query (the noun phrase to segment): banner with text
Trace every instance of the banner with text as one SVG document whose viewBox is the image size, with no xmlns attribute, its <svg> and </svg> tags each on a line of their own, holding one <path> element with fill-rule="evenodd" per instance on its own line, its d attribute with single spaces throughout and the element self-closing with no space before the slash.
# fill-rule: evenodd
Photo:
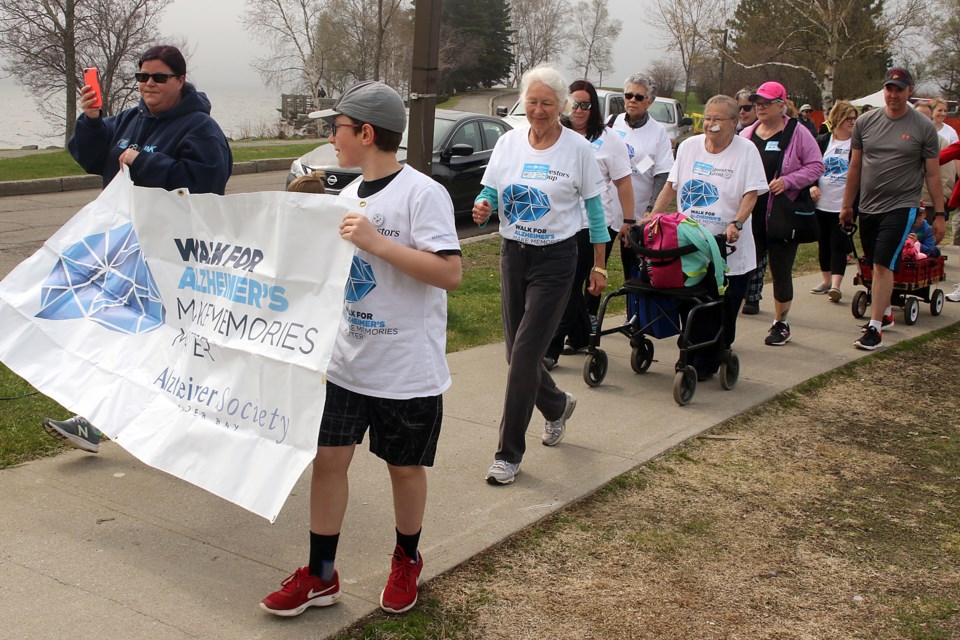
<svg viewBox="0 0 960 640">
<path fill-rule="evenodd" d="M 86 418 L 137 458 L 274 521 L 297 479 L 313 458 L 324 399 L 323 376 L 341 317 L 354 246 L 339 237 L 338 226 L 351 201 L 325 195 L 267 192 L 221 196 L 134 187 L 125 173 L 119 173 L 109 186 L 47 241 L 43 247 L 0 282 L 0 359 L 37 389 Z"/>
</svg>

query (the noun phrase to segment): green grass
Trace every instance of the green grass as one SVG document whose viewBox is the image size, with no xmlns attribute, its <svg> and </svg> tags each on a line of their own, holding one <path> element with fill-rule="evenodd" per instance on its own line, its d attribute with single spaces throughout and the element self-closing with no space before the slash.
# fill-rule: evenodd
<svg viewBox="0 0 960 640">
<path fill-rule="evenodd" d="M 43 417 L 69 417 L 69 413 L 52 400 L 36 392 L 21 378 L 4 366 L 0 364 L 0 435 L 0 468 L 6 468 L 29 460 L 59 452 L 65 445 L 47 435 L 40 426 Z"/>
<path fill-rule="evenodd" d="M 326 140 L 314 139 L 308 142 L 294 143 L 283 145 L 248 146 L 232 147 L 234 162 L 241 162 L 271 158 L 298 158 L 322 144 L 326 144 Z"/>
</svg>

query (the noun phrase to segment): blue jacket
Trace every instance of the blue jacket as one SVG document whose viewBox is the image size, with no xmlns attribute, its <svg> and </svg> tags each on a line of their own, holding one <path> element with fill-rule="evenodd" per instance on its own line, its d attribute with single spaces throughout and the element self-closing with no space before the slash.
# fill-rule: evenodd
<svg viewBox="0 0 960 640">
<path fill-rule="evenodd" d="M 114 116 L 90 119 L 83 115 L 78 118 L 75 130 L 68 143 L 69 152 L 87 173 L 102 175 L 105 187 L 119 171 L 119 157 L 125 149 L 134 145 L 141 152 L 129 168 L 134 184 L 145 187 L 157 187 L 170 190 L 186 187 L 191 193 L 213 193 L 222 195 L 232 170 L 232 154 L 222 130 L 210 114 L 210 103 L 205 94 L 198 92 L 191 83 L 184 83 L 180 101 L 171 109 L 158 115 L 151 115 L 143 102 Z"/>
</svg>

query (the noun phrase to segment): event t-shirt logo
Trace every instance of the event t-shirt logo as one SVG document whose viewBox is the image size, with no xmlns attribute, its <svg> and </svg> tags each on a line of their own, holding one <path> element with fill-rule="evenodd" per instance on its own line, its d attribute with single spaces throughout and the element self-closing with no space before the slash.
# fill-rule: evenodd
<svg viewBox="0 0 960 640">
<path fill-rule="evenodd" d="M 849 164 L 844 152 L 844 157 L 832 156 L 828 156 L 824 158 L 825 169 L 824 176 L 832 176 L 845 174 L 849 168 Z"/>
<path fill-rule="evenodd" d="M 520 184 L 513 184 L 504 189 L 504 214 L 512 225 L 518 222 L 531 222 L 543 218 L 550 210 L 549 198 L 546 193 L 537 189 Z"/>
<path fill-rule="evenodd" d="M 355 255 L 352 262 L 345 293 L 345 298 L 347 302 L 354 303 L 358 302 L 368 295 L 377 285 L 375 276 L 371 265 Z"/>
<path fill-rule="evenodd" d="M 165 310 L 156 284 L 141 254 L 140 245 L 130 222 L 115 229 L 85 237 L 63 252 L 41 288 L 41 311 L 37 314 L 38 318 L 57 320 L 87 318 L 110 330 L 133 335 L 149 332 L 164 324 Z"/>
<path fill-rule="evenodd" d="M 681 191 L 681 208 L 685 211 L 695 207 L 706 207 L 718 201 L 719 196 L 718 191 L 716 187 L 707 181 L 692 179 L 683 184 Z"/>
</svg>

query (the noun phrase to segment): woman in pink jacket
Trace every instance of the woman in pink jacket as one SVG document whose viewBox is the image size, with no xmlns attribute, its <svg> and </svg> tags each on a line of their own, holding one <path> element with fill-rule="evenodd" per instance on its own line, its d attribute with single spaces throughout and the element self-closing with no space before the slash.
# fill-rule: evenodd
<svg viewBox="0 0 960 640">
<path fill-rule="evenodd" d="M 798 247 L 796 243 L 767 243 L 766 222 L 771 210 L 774 196 L 784 193 L 792 200 L 796 200 L 801 191 L 816 183 L 824 171 L 824 164 L 816 140 L 804 126 L 794 126 L 789 140 L 784 140 L 784 131 L 791 119 L 785 115 L 787 98 L 785 88 L 779 83 L 770 81 L 763 84 L 749 97 L 755 108 L 758 120 L 739 134 L 754 143 L 759 151 L 769 183 L 769 193 L 759 197 L 752 215 L 753 230 L 758 252 L 758 265 L 765 250 L 767 256 L 773 287 L 775 316 L 765 344 L 773 346 L 783 345 L 790 341 L 791 335 L 788 314 L 793 297 L 792 269 Z"/>
</svg>

